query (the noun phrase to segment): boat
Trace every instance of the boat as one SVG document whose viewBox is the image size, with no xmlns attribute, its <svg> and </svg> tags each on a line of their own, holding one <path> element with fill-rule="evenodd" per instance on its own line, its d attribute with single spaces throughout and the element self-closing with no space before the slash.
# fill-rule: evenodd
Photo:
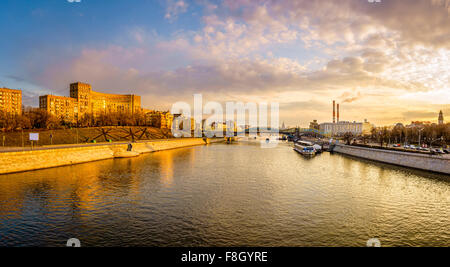
<svg viewBox="0 0 450 267">
<path fill-rule="evenodd" d="M 314 144 L 304 141 L 297 141 L 294 145 L 294 150 L 299 153 L 305 156 L 315 156 L 316 154 L 316 149 L 314 148 Z"/>
<path fill-rule="evenodd" d="M 317 144 L 314 144 L 313 146 L 316 151 L 316 154 L 319 154 L 323 152 L 322 146 Z"/>
</svg>

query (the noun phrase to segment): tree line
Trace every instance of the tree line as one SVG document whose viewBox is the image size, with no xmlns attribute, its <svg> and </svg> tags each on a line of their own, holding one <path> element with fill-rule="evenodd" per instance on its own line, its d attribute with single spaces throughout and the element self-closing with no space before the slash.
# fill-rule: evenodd
<svg viewBox="0 0 450 267">
<path fill-rule="evenodd" d="M 42 109 L 36 108 L 28 107 L 23 109 L 22 114 L 16 114 L 4 112 L 0 112 L 0 129 L 4 132 L 9 132 L 30 129 L 43 129 L 50 130 L 77 127 L 81 128 L 86 127 L 120 126 L 146 126 L 150 127 L 161 128 L 161 116 L 153 114 L 153 116 L 149 116 L 143 112 L 129 113 L 124 112 L 122 113 L 106 113 L 95 116 L 92 114 L 84 114 L 76 123 L 67 121 L 57 117 Z"/>
<path fill-rule="evenodd" d="M 347 133 L 343 136 L 345 141 L 349 144 L 355 138 L 362 140 L 365 144 L 369 142 L 380 144 L 381 147 L 390 144 L 409 144 L 433 146 L 443 146 L 450 143 L 450 123 L 442 125 L 432 124 L 415 125 L 417 126 L 407 127 L 399 124 L 394 127 L 380 127 L 372 128 L 370 134 L 367 134 L 356 137 L 351 133 Z"/>
</svg>

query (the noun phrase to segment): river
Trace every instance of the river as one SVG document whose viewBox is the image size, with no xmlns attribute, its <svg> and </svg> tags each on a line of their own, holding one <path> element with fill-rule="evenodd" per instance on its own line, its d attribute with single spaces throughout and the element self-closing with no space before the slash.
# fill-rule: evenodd
<svg viewBox="0 0 450 267">
<path fill-rule="evenodd" d="M 283 143 L 272 149 L 263 149 L 256 143 L 243 142 L 230 145 L 217 144 L 165 151 L 142 155 L 138 158 L 107 160 L 71 166 L 0 176 L 0 246 L 64 246 L 69 238 L 78 238 L 83 246 L 365 246 L 368 239 L 378 238 L 383 246 L 450 246 L 450 180 L 448 176 L 417 171 L 326 153 L 308 160 L 293 151 L 291 145 Z"/>
</svg>

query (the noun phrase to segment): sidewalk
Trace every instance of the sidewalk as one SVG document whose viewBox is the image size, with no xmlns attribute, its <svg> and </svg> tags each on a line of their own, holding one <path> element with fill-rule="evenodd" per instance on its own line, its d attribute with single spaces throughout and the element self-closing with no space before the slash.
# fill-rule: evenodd
<svg viewBox="0 0 450 267">
<path fill-rule="evenodd" d="M 53 145 L 39 146 L 34 146 L 32 150 L 30 146 L 24 147 L 0 147 L 0 153 L 14 152 L 42 150 L 62 149 L 69 148 L 83 147 L 94 146 L 104 146 L 113 145 L 128 144 L 133 142 L 130 141 L 117 141 L 113 142 L 91 143 L 69 144 Z M 134 143 L 151 142 L 155 142 L 173 140 L 178 138 L 172 138 L 170 139 L 155 139 L 143 140 L 135 141 Z"/>
</svg>

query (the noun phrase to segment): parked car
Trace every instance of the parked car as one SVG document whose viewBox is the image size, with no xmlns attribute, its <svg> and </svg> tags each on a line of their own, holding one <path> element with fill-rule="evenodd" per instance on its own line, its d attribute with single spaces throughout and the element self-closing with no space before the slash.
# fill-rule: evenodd
<svg viewBox="0 0 450 267">
<path fill-rule="evenodd" d="M 445 154 L 445 152 L 441 151 L 443 150 L 437 149 L 430 149 L 430 152 L 433 154 Z"/>
<path fill-rule="evenodd" d="M 450 149 L 444 149 L 443 151 L 445 152 L 443 153 L 450 154 Z"/>
<path fill-rule="evenodd" d="M 394 144 L 393 147 L 397 148 L 401 147 L 401 144 Z"/>
</svg>

